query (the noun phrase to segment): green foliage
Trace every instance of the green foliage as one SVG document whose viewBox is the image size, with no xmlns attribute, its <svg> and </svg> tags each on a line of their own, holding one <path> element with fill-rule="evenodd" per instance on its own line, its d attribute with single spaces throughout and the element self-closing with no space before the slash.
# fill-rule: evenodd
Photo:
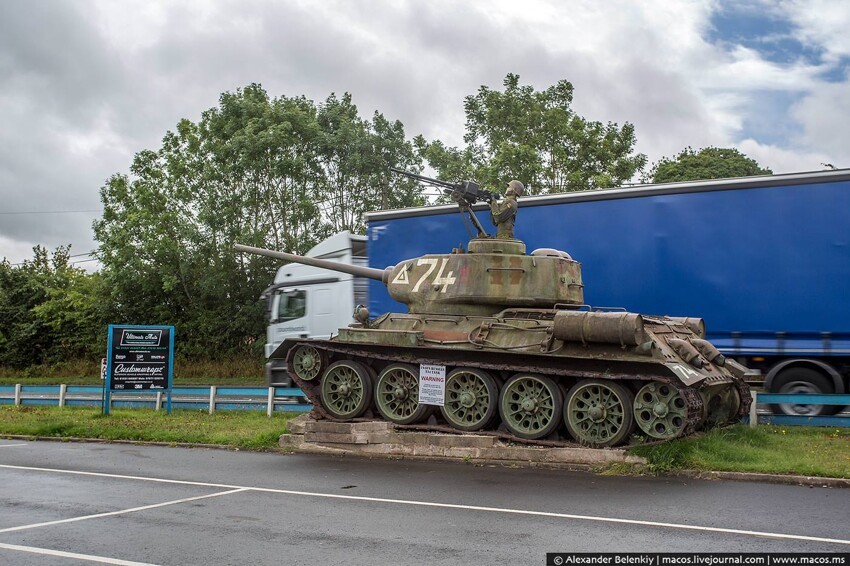
<svg viewBox="0 0 850 566">
<path fill-rule="evenodd" d="M 674 158 L 663 158 L 653 165 L 646 180 L 657 183 L 683 181 L 741 177 L 756 175 L 768 175 L 773 173 L 770 169 L 760 167 L 757 162 L 733 148 L 727 148 L 707 147 L 695 152 L 691 147 L 686 147 Z"/>
<path fill-rule="evenodd" d="M 223 359 L 250 354 L 260 357 L 266 320 L 258 295 L 271 283 L 278 261 L 235 253 L 235 242 L 302 254 L 324 237 L 341 230 L 363 231 L 362 213 L 373 209 L 423 204 L 417 188 L 387 178 L 388 166 L 417 167 L 419 162 L 400 122 L 390 122 L 377 112 L 371 121 L 361 119 L 348 94 L 338 99 L 333 93 L 320 107 L 303 97 L 273 99 L 256 83 L 234 93 L 222 93 L 218 107 L 206 110 L 198 124 L 183 119 L 174 131 L 166 133 L 159 151 L 144 150 L 136 154 L 128 175 L 115 174 L 100 191 L 105 213 L 94 225 L 104 274 L 119 322 L 135 324 L 175 324 L 179 356 L 195 359 Z"/>
<path fill-rule="evenodd" d="M 424 205 L 425 202 L 417 185 L 389 172 L 390 166 L 408 170 L 421 168 L 421 161 L 410 142 L 406 140 L 404 128 L 400 121 L 391 122 L 376 111 L 371 121 L 361 120 L 348 92 L 341 99 L 332 94 L 318 109 L 317 121 L 321 135 L 318 156 L 322 174 L 319 178 L 317 188 L 322 210 L 331 225 L 331 232 L 346 230 L 359 233 L 365 230 L 363 215 L 368 211 Z"/>
<path fill-rule="evenodd" d="M 540 92 L 527 85 L 519 86 L 519 75 L 508 74 L 504 81 L 504 92 L 481 86 L 476 95 L 467 96 L 464 105 L 466 120 L 465 149 L 447 147 L 440 141 L 428 142 L 419 136 L 415 142 L 420 152 L 444 180 L 474 179 L 487 186 L 501 188 L 514 177 L 524 182 L 529 194 L 552 193 L 593 189 L 617 186 L 630 179 L 645 166 L 646 156 L 633 153 L 636 138 L 633 125 L 589 121 L 572 111 L 573 85 L 565 79 Z"/>
<path fill-rule="evenodd" d="M 108 314 L 105 298 L 106 292 L 103 278 L 98 274 L 90 274 L 70 264 L 69 247 L 59 247 L 52 256 L 42 246 L 35 246 L 33 259 L 25 261 L 19 266 L 13 266 L 7 261 L 0 262 L 0 318 L 5 322 L 0 327 L 0 366 L 19 368 L 87 356 L 99 358 L 105 349 L 106 321 Z"/>
</svg>

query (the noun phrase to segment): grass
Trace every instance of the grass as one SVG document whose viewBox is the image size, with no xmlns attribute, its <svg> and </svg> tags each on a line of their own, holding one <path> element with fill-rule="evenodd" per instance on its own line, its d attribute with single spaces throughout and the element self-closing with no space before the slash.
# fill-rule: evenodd
<svg viewBox="0 0 850 566">
<path fill-rule="evenodd" d="M 287 421 L 297 415 L 293 413 L 276 413 L 271 418 L 261 411 L 221 411 L 210 415 L 205 411 L 174 410 L 170 416 L 165 411 L 141 410 L 113 410 L 109 416 L 102 415 L 99 408 L 78 407 L 2 406 L 0 410 L 0 435 L 27 435 L 66 438 L 95 438 L 109 440 L 130 440 L 224 445 L 246 449 L 265 450 L 277 448 L 279 436 L 287 431 Z"/>
<path fill-rule="evenodd" d="M 292 413 L 276 414 L 270 418 L 260 411 L 221 411 L 211 415 L 204 411 L 175 410 L 172 414 L 141 409 L 115 410 L 108 416 L 101 415 L 99 408 L 32 406 L 0 406 L 0 435 L 27 435 L 65 438 L 69 437 L 207 444 L 218 444 L 248 449 L 265 450 L 277 448 L 279 435 L 287 432 L 287 421 L 297 415 Z M 654 446 L 632 447 L 630 452 L 648 459 L 650 472 L 667 473 L 682 470 L 750 472 L 846 478 L 850 479 L 850 429 L 763 426 L 753 429 L 743 425 L 737 425 Z M 614 469 L 607 473 L 632 473 L 633 469 Z"/>
<path fill-rule="evenodd" d="M 850 478 L 850 429 L 805 427 L 760 426 L 754 429 L 744 425 L 737 425 L 654 446 L 630 448 L 631 453 L 647 458 L 651 471 L 663 473 L 686 469 L 704 471 L 726 471 Z"/>
<path fill-rule="evenodd" d="M 176 359 L 174 371 L 174 386 L 208 385 L 265 387 L 266 383 L 264 371 L 265 358 L 246 357 L 223 360 L 190 361 Z M 0 385 L 13 385 L 19 383 L 26 385 L 100 385 L 100 360 L 71 360 L 56 364 L 35 366 L 24 369 L 0 367 Z"/>
</svg>

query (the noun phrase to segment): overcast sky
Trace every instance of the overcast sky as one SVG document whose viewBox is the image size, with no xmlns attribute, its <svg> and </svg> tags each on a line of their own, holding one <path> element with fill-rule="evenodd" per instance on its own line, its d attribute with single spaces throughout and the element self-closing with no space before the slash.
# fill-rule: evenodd
<svg viewBox="0 0 850 566">
<path fill-rule="evenodd" d="M 320 103 L 332 92 L 350 92 L 363 117 L 377 110 L 404 123 L 409 137 L 419 134 L 454 145 L 463 144 L 463 98 L 484 85 L 499 89 L 507 72 L 519 74 L 522 82 L 541 90 L 564 78 L 575 85 L 574 110 L 589 119 L 635 124 L 638 149 L 653 162 L 689 146 L 734 146 L 776 172 L 823 170 L 822 162 L 850 168 L 850 1 L 731 2 L 693 1 L 360 1 L 93 1 L 4 0 L 0 1 L 0 255 L 15 263 L 32 256 L 32 246 L 71 244 L 74 255 L 95 249 L 90 223 L 100 215 L 99 189 L 111 174 L 128 171 L 133 155 L 143 149 L 158 149 L 163 135 L 183 117 L 197 122 L 202 111 L 217 105 L 219 94 L 258 81 L 273 96 L 305 96 Z"/>
</svg>

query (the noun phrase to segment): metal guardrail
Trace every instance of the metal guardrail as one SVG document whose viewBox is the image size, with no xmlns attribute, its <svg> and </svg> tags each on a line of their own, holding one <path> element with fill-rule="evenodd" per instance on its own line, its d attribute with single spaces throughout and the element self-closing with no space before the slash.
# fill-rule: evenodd
<svg viewBox="0 0 850 566">
<path fill-rule="evenodd" d="M 306 412 L 313 408 L 299 388 L 264 388 L 201 386 L 197 387 L 176 387 L 172 389 L 172 408 L 209 410 L 210 415 L 217 410 L 265 410 L 270 417 L 274 411 L 285 412 Z M 0 386 L 0 405 L 102 406 L 104 388 L 97 386 L 75 386 L 71 385 L 33 386 L 19 384 L 12 386 Z M 145 408 L 162 409 L 164 392 L 122 393 L 113 391 L 111 395 L 111 407 L 122 408 Z"/>
<path fill-rule="evenodd" d="M 752 391 L 753 399 L 748 420 L 750 427 L 755 427 L 759 424 L 773 424 L 789 426 L 814 426 L 837 427 L 850 427 L 850 416 L 815 415 L 817 416 L 795 415 L 757 414 L 757 404 L 788 404 L 846 406 L 850 405 L 850 395 L 844 394 L 787 394 L 765 393 Z"/>
<path fill-rule="evenodd" d="M 196 387 L 177 387 L 172 389 L 172 408 L 206 410 L 211 414 L 217 410 L 265 410 L 269 416 L 275 411 L 306 412 L 313 408 L 299 388 L 265 388 L 200 386 Z M 818 394 L 778 394 L 753 391 L 753 400 L 748 421 L 752 428 L 760 424 L 774 424 L 790 426 L 813 426 L 850 427 L 850 416 L 817 416 L 757 414 L 757 405 L 790 403 L 803 405 L 810 404 L 850 406 L 850 395 Z M 100 406 L 103 401 L 103 388 L 96 386 L 32 386 L 20 385 L 0 386 L 0 404 L 78 406 Z M 152 408 L 159 410 L 162 406 L 163 392 L 137 393 L 112 392 L 112 407 L 125 408 Z"/>
</svg>

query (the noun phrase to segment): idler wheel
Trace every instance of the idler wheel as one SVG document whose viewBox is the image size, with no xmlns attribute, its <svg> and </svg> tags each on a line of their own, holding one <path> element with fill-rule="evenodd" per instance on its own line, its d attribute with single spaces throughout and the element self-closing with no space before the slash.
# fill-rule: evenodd
<svg viewBox="0 0 850 566">
<path fill-rule="evenodd" d="M 375 391 L 375 398 L 377 409 L 384 418 L 396 424 L 412 424 L 423 421 L 430 414 L 430 406 L 419 404 L 419 372 L 416 367 L 406 364 L 399 364 L 388 365 L 378 376 Z"/>
<path fill-rule="evenodd" d="M 564 419 L 569 432 L 581 444 L 593 447 L 605 447 L 618 445 L 626 441 L 633 430 L 634 420 L 632 409 L 634 399 L 630 391 L 616 381 L 584 380 L 574 385 L 567 394 L 567 400 L 564 406 Z"/>
<path fill-rule="evenodd" d="M 473 368 L 457 368 L 450 372 L 446 379 L 445 403 L 441 410 L 443 417 L 453 428 L 464 431 L 477 431 L 488 425 L 496 415 L 498 410 L 498 386 L 496 380 L 488 373 L 482 370 Z"/>
<path fill-rule="evenodd" d="M 311 381 L 320 375 L 327 365 L 325 355 L 312 345 L 302 344 L 295 351 L 292 358 L 292 368 L 297 377 L 305 381 Z"/>
<path fill-rule="evenodd" d="M 372 399 L 373 385 L 369 372 L 365 366 L 358 362 L 349 360 L 344 360 L 333 363 L 329 366 L 321 379 L 320 392 L 322 404 L 326 411 L 338 419 L 352 419 L 362 416 L 369 407 Z"/>
<path fill-rule="evenodd" d="M 669 384 L 658 382 L 650 382 L 640 389 L 634 399 L 634 416 L 639 428 L 646 434 L 656 439 L 669 439 L 679 436 L 684 430 L 687 424 L 688 407 L 685 401 L 677 389 Z"/>
<path fill-rule="evenodd" d="M 510 378 L 505 385 L 500 396 L 499 410 L 502 421 L 508 431 L 519 438 L 530 439 L 540 439 L 552 433 L 560 425 L 563 402 L 562 394 L 556 383 L 550 377 L 530 374 L 519 374 Z"/>
</svg>

